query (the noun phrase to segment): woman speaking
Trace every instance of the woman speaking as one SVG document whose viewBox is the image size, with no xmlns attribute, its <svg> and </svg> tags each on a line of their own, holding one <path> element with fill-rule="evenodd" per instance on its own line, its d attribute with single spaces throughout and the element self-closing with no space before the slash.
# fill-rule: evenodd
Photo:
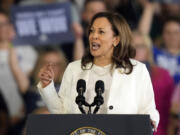
<svg viewBox="0 0 180 135">
<path fill-rule="evenodd" d="M 85 103 L 87 104 L 93 103 L 94 98 L 97 94 L 95 90 L 98 79 L 104 82 L 104 94 L 101 93 L 103 97 L 102 104 L 97 113 L 104 114 L 149 114 L 153 125 L 156 129 L 159 121 L 159 115 L 156 109 L 153 90 L 150 77 L 145 65 L 137 61 L 132 59 L 135 55 L 135 49 L 131 45 L 132 36 L 129 26 L 123 17 L 115 13 L 106 12 L 102 12 L 95 15 L 92 20 L 89 29 L 89 46 L 86 53 L 81 60 L 76 61 L 69 64 L 64 74 L 59 93 L 57 95 L 52 79 L 53 81 L 54 75 L 53 70 L 50 64 L 47 65 L 42 68 L 39 73 L 40 82 L 38 86 L 40 93 L 48 108 L 51 113 L 81 113 L 80 108 L 77 104 L 77 99 L 78 93 L 76 90 L 78 80 L 84 80 L 85 84 L 84 89 L 84 95 L 81 96 L 86 99 Z M 88 110 L 88 104 L 87 106 L 84 111 Z"/>
</svg>

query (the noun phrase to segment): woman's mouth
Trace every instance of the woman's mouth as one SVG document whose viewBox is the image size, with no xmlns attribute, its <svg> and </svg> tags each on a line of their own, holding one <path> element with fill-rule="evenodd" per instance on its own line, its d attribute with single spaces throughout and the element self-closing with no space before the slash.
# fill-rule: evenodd
<svg viewBox="0 0 180 135">
<path fill-rule="evenodd" d="M 93 42 L 91 43 L 92 47 L 92 50 L 98 50 L 100 48 L 100 44 Z"/>
</svg>

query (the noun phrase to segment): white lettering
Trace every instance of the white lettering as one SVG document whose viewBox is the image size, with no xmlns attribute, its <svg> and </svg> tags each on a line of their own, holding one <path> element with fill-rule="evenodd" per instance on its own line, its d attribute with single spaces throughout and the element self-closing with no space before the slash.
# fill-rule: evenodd
<svg viewBox="0 0 180 135">
<path fill-rule="evenodd" d="M 24 36 L 33 36 L 37 35 L 37 32 L 35 22 L 33 19 L 28 19 L 30 20 L 20 20 L 16 21 L 16 25 L 19 36 L 23 37 Z"/>
<path fill-rule="evenodd" d="M 57 33 L 62 32 L 66 32 L 68 29 L 67 25 L 67 21 L 65 17 L 66 16 L 62 16 L 60 17 L 54 17 L 46 18 L 48 17 L 44 18 L 40 18 L 38 21 L 39 26 L 40 30 L 41 33 L 44 34 Z"/>
</svg>

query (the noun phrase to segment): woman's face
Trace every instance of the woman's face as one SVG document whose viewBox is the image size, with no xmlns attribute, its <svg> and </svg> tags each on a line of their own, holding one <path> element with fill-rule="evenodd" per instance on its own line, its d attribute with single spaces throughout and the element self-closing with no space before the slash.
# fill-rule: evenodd
<svg viewBox="0 0 180 135">
<path fill-rule="evenodd" d="M 63 69 L 62 64 L 63 66 L 63 59 L 58 55 L 60 54 L 56 53 L 51 52 L 51 53 L 46 54 L 43 59 L 42 61 L 43 65 L 50 64 L 52 66 L 54 73 L 55 76 L 54 81 L 57 82 L 62 74 L 63 73 Z"/>
<path fill-rule="evenodd" d="M 136 50 L 136 54 L 135 59 L 140 61 L 144 62 L 148 60 L 148 50 L 145 44 L 144 45 L 144 41 L 142 37 L 137 35 L 133 35 L 133 40 L 132 44 L 135 48 Z"/>
<path fill-rule="evenodd" d="M 9 21 L 7 17 L 5 15 L 1 14 L 0 15 L 0 41 L 8 41 L 12 39 L 14 35 L 14 34 L 13 31 L 14 33 L 12 26 L 11 26 Z"/>
<path fill-rule="evenodd" d="M 104 17 L 100 18 L 97 18 L 94 22 L 90 29 L 89 38 L 90 51 L 92 56 L 94 56 L 94 58 L 98 58 L 102 57 L 107 58 L 111 58 L 112 56 L 114 47 L 113 44 L 117 43 L 117 37 L 114 36 L 114 31 L 113 33 L 112 27 L 109 21 Z"/>
<path fill-rule="evenodd" d="M 176 22 L 169 22 L 164 26 L 163 35 L 163 39 L 167 48 L 179 48 L 180 46 L 180 25 Z"/>
<path fill-rule="evenodd" d="M 90 2 L 86 5 L 85 10 L 83 14 L 83 20 L 87 21 L 89 24 L 91 20 L 94 15 L 100 12 L 102 12 L 106 11 L 106 7 L 105 2 L 101 1 L 92 1 Z"/>
</svg>

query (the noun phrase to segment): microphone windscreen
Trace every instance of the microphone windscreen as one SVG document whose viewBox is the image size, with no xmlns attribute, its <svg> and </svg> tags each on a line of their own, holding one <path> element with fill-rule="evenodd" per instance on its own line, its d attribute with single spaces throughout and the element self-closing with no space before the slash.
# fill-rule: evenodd
<svg viewBox="0 0 180 135">
<path fill-rule="evenodd" d="M 85 92 L 86 88 L 86 84 L 85 80 L 81 79 L 79 81 L 78 79 L 77 85 L 77 89 L 76 87 L 77 91 L 78 93 L 80 89 L 83 89 L 83 92 Z"/>
<path fill-rule="evenodd" d="M 100 89 L 103 94 L 104 92 L 104 82 L 102 80 L 98 80 L 95 85 L 95 90 L 97 94 Z"/>
</svg>

